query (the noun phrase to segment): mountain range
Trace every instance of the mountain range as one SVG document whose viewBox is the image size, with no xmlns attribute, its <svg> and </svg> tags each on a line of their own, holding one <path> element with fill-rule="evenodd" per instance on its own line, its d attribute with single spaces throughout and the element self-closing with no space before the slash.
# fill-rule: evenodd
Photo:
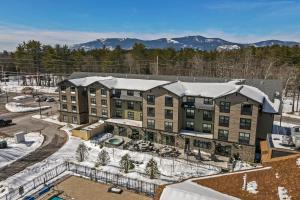
<svg viewBox="0 0 300 200">
<path fill-rule="evenodd" d="M 104 38 L 91 41 L 84 43 L 72 45 L 72 49 L 78 49 L 82 48 L 86 50 L 98 49 L 105 47 L 112 50 L 117 46 L 119 46 L 124 49 L 131 49 L 135 43 L 139 43 L 144 44 L 146 48 L 152 49 L 156 49 L 173 48 L 177 50 L 184 48 L 191 48 L 205 51 L 224 50 L 229 50 L 238 49 L 249 46 L 261 47 L 268 46 L 276 45 L 285 46 L 289 46 L 300 45 L 300 43 L 291 41 L 269 40 L 261 41 L 254 43 L 250 43 L 246 44 L 227 41 L 219 38 L 208 38 L 201 36 L 185 36 L 187 37 L 167 38 L 163 38 L 152 40 L 144 40 L 133 38 Z"/>
</svg>

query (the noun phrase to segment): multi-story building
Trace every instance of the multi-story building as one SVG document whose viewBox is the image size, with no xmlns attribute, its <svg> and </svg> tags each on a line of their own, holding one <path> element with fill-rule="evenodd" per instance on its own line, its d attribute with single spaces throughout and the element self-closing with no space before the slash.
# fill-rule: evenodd
<svg viewBox="0 0 300 200">
<path fill-rule="evenodd" d="M 255 87 L 244 85 L 239 81 L 233 81 L 221 83 L 210 83 L 152 80 L 105 77 L 87 77 L 67 80 L 60 83 L 60 97 L 61 103 L 60 120 L 78 124 L 95 122 L 101 119 L 105 121 L 108 130 L 116 134 L 136 139 L 143 139 L 154 142 L 192 150 L 200 149 L 209 153 L 229 157 L 238 157 L 252 162 L 255 158 L 255 150 L 259 139 L 265 139 L 267 134 L 272 132 L 274 115 L 279 112 L 280 100 L 276 99 L 272 102 L 267 95 Z"/>
</svg>

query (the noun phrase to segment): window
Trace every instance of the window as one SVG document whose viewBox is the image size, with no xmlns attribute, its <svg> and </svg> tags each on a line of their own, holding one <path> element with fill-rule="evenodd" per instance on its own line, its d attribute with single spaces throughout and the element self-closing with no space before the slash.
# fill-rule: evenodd
<svg viewBox="0 0 300 200">
<path fill-rule="evenodd" d="M 212 111 L 206 110 L 204 110 L 203 113 L 203 120 L 208 121 L 212 121 Z"/>
<path fill-rule="evenodd" d="M 96 115 L 97 113 L 97 109 L 95 108 L 91 108 L 91 115 Z"/>
<path fill-rule="evenodd" d="M 101 105 L 106 106 L 107 106 L 107 100 L 103 99 L 101 101 Z"/>
<path fill-rule="evenodd" d="M 167 109 L 165 109 L 165 118 L 168 119 L 173 119 L 173 110 Z"/>
<path fill-rule="evenodd" d="M 239 135 L 239 143 L 244 144 L 249 144 L 250 138 L 250 134 L 248 133 L 240 132 Z"/>
<path fill-rule="evenodd" d="M 240 129 L 252 130 L 251 129 L 251 119 L 249 119 L 241 118 L 240 121 Z"/>
<path fill-rule="evenodd" d="M 127 104 L 127 108 L 133 110 L 134 108 L 134 102 L 132 101 L 128 101 Z"/>
<path fill-rule="evenodd" d="M 140 113 L 140 121 L 143 121 L 143 113 Z"/>
<path fill-rule="evenodd" d="M 91 95 L 95 95 L 96 93 L 96 89 L 94 88 L 89 88 L 89 92 Z"/>
<path fill-rule="evenodd" d="M 68 122 L 68 117 L 65 115 L 63 115 L 63 120 L 64 122 Z"/>
<path fill-rule="evenodd" d="M 102 109 L 102 113 L 101 111 L 102 117 L 108 117 L 108 111 L 106 109 Z"/>
<path fill-rule="evenodd" d="M 189 130 L 193 131 L 194 129 L 194 122 L 192 121 L 186 121 L 186 129 Z"/>
<path fill-rule="evenodd" d="M 165 121 L 164 123 L 164 127 L 165 131 L 171 131 L 172 133 L 173 129 L 173 123 L 171 122 Z"/>
<path fill-rule="evenodd" d="M 194 119 L 195 114 L 195 110 L 191 108 L 187 108 L 186 111 L 186 118 Z"/>
<path fill-rule="evenodd" d="M 209 98 L 204 98 L 204 104 L 209 105 L 213 105 L 213 99 Z"/>
<path fill-rule="evenodd" d="M 195 97 L 187 96 L 187 102 L 192 103 L 196 102 L 195 101 Z"/>
<path fill-rule="evenodd" d="M 90 98 L 91 105 L 96 105 L 96 98 Z"/>
<path fill-rule="evenodd" d="M 210 124 L 205 124 L 204 122 L 202 126 L 203 130 L 201 130 L 205 133 L 211 133 L 212 131 L 212 125 Z"/>
<path fill-rule="evenodd" d="M 228 127 L 229 127 L 229 116 L 219 116 L 219 126 Z"/>
<path fill-rule="evenodd" d="M 252 105 L 250 104 L 241 104 L 241 115 L 252 115 Z"/>
<path fill-rule="evenodd" d="M 155 137 L 156 134 L 153 132 L 147 131 L 145 134 L 145 138 L 144 138 L 146 141 L 155 142 L 156 138 Z"/>
<path fill-rule="evenodd" d="M 116 110 L 116 117 L 118 118 L 122 118 L 123 114 L 121 110 Z"/>
<path fill-rule="evenodd" d="M 147 104 L 150 105 L 154 105 L 155 103 L 155 96 L 153 95 L 147 95 Z"/>
<path fill-rule="evenodd" d="M 122 101 L 120 100 L 115 100 L 115 104 L 116 108 L 122 108 Z"/>
<path fill-rule="evenodd" d="M 151 107 L 148 107 L 147 110 L 147 116 L 150 117 L 155 117 L 155 108 Z"/>
<path fill-rule="evenodd" d="M 61 86 L 60 88 L 62 92 L 65 92 L 66 90 L 66 86 Z"/>
<path fill-rule="evenodd" d="M 62 110 L 65 110 L 66 112 L 67 108 L 67 104 L 62 104 Z"/>
<path fill-rule="evenodd" d="M 228 137 L 229 131 L 227 130 L 219 129 L 218 132 L 218 138 L 219 140 L 228 141 Z"/>
<path fill-rule="evenodd" d="M 121 93 L 121 90 L 117 89 L 115 89 L 114 92 L 116 97 L 120 97 Z"/>
<path fill-rule="evenodd" d="M 147 122 L 147 127 L 151 129 L 155 129 L 155 120 L 153 119 L 148 119 Z"/>
<path fill-rule="evenodd" d="M 75 89 L 76 90 L 74 86 L 72 86 L 70 87 L 71 93 L 75 93 Z"/>
<path fill-rule="evenodd" d="M 106 97 L 107 95 L 107 90 L 103 88 L 101 88 L 101 96 Z"/>
<path fill-rule="evenodd" d="M 74 117 L 72 117 L 72 122 L 75 124 L 79 123 L 78 122 L 77 117 L 72 116 Z"/>
<path fill-rule="evenodd" d="M 193 143 L 194 146 L 200 148 L 206 149 L 210 149 L 211 147 L 211 142 L 209 142 L 198 140 L 194 140 Z"/>
<path fill-rule="evenodd" d="M 134 120 L 134 112 L 128 112 L 127 115 L 128 119 Z"/>
<path fill-rule="evenodd" d="M 127 90 L 127 95 L 130 96 L 134 96 L 134 91 L 132 90 Z"/>
<path fill-rule="evenodd" d="M 66 95 L 62 95 L 61 98 L 63 102 L 66 102 L 67 100 L 67 96 Z"/>
<path fill-rule="evenodd" d="M 226 102 L 222 101 L 220 103 L 220 112 L 227 113 L 231 112 L 230 111 L 230 102 Z"/>
<path fill-rule="evenodd" d="M 165 106 L 168 107 L 173 107 L 173 97 L 166 96 L 165 99 Z"/>
<path fill-rule="evenodd" d="M 76 97 L 75 96 L 71 96 L 71 102 L 74 103 L 76 102 Z"/>
<path fill-rule="evenodd" d="M 72 106 L 72 112 L 77 112 L 77 107 L 73 105 Z"/>
</svg>

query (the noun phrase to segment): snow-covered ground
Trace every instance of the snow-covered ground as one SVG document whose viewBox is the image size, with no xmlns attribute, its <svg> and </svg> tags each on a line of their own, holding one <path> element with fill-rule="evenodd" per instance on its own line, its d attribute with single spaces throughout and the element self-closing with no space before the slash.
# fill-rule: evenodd
<svg viewBox="0 0 300 200">
<path fill-rule="evenodd" d="M 6 104 L 5 107 L 8 111 L 13 112 L 27 112 L 36 111 L 40 109 L 42 110 L 50 108 L 50 106 L 33 107 L 25 106 L 24 104 L 20 103 L 12 102 L 10 102 Z"/>
<path fill-rule="evenodd" d="M 32 132 L 25 135 L 25 143 L 15 143 L 15 142 L 14 138 L 4 138 L 7 142 L 8 146 L 8 148 L 0 150 L 0 168 L 1 168 L 28 154 L 38 148 L 42 144 L 44 139 L 43 136 L 36 132 Z"/>
<path fill-rule="evenodd" d="M 288 192 L 286 188 L 282 187 L 278 187 L 278 195 L 280 200 L 291 200 L 291 198 L 288 194 Z"/>
<path fill-rule="evenodd" d="M 23 88 L 26 87 L 31 87 L 37 92 L 53 94 L 59 93 L 54 91 L 58 88 L 57 87 L 53 87 L 37 86 L 26 86 L 18 85 L 18 82 L 16 81 L 11 81 L 6 83 L 2 82 L 0 83 L 1 89 L 1 90 L 9 92 L 21 93 Z"/>
<path fill-rule="evenodd" d="M 290 113 L 292 112 L 293 102 L 293 98 L 291 97 L 286 97 L 284 98 L 283 99 L 283 111 L 282 115 L 288 117 L 293 118 L 300 119 L 300 111 L 295 109 L 297 109 L 297 99 L 295 99 L 295 103 L 294 108 L 295 113 Z M 300 109 L 300 99 L 298 102 L 298 109 Z"/>
<path fill-rule="evenodd" d="M 21 100 L 32 97 L 31 95 L 19 95 L 21 96 L 17 96 L 13 97 L 13 101 L 14 100 L 18 101 Z"/>
<path fill-rule="evenodd" d="M 256 181 L 250 181 L 252 182 L 248 182 L 247 185 L 247 191 L 250 193 L 254 194 L 258 193 L 257 189 L 257 185 Z"/>
<path fill-rule="evenodd" d="M 39 119 L 40 119 L 44 121 L 52 123 L 63 126 L 67 124 L 68 123 L 62 122 L 61 122 L 58 120 L 59 116 L 60 115 L 52 115 L 50 116 L 42 115 L 36 114 L 38 115 L 33 115 L 32 118 Z"/>
<path fill-rule="evenodd" d="M 254 166 L 253 164 L 247 163 L 248 162 L 237 160 L 239 161 L 236 161 L 233 171 L 238 171 L 252 169 L 257 167 L 261 167 L 261 165 L 258 165 Z"/>
<path fill-rule="evenodd" d="M 300 169 L 300 159 L 299 157 L 296 161 L 296 165 L 299 166 Z"/>
</svg>

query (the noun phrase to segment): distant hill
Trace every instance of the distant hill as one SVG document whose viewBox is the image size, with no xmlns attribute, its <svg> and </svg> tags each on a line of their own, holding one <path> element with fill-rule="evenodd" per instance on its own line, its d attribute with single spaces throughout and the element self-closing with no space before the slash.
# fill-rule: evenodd
<svg viewBox="0 0 300 200">
<path fill-rule="evenodd" d="M 300 43 L 296 42 L 289 41 L 271 40 L 262 41 L 254 43 L 248 44 L 237 43 L 231 42 L 218 38 L 208 38 L 201 36 L 185 36 L 187 37 L 169 38 L 162 38 L 154 40 L 144 40 L 133 38 L 104 38 L 84 43 L 72 45 L 72 49 L 77 49 L 82 48 L 86 50 L 97 49 L 105 47 L 109 49 L 114 49 L 117 45 L 121 46 L 121 48 L 126 49 L 131 49 L 135 43 L 139 43 L 144 44 L 147 48 L 152 49 L 156 49 L 173 48 L 177 50 L 184 48 L 190 48 L 202 50 L 207 51 L 220 50 L 218 51 L 226 50 L 230 50 L 242 48 L 248 46 L 262 47 L 267 46 L 277 45 L 284 46 L 289 46 L 300 45 Z"/>
</svg>

